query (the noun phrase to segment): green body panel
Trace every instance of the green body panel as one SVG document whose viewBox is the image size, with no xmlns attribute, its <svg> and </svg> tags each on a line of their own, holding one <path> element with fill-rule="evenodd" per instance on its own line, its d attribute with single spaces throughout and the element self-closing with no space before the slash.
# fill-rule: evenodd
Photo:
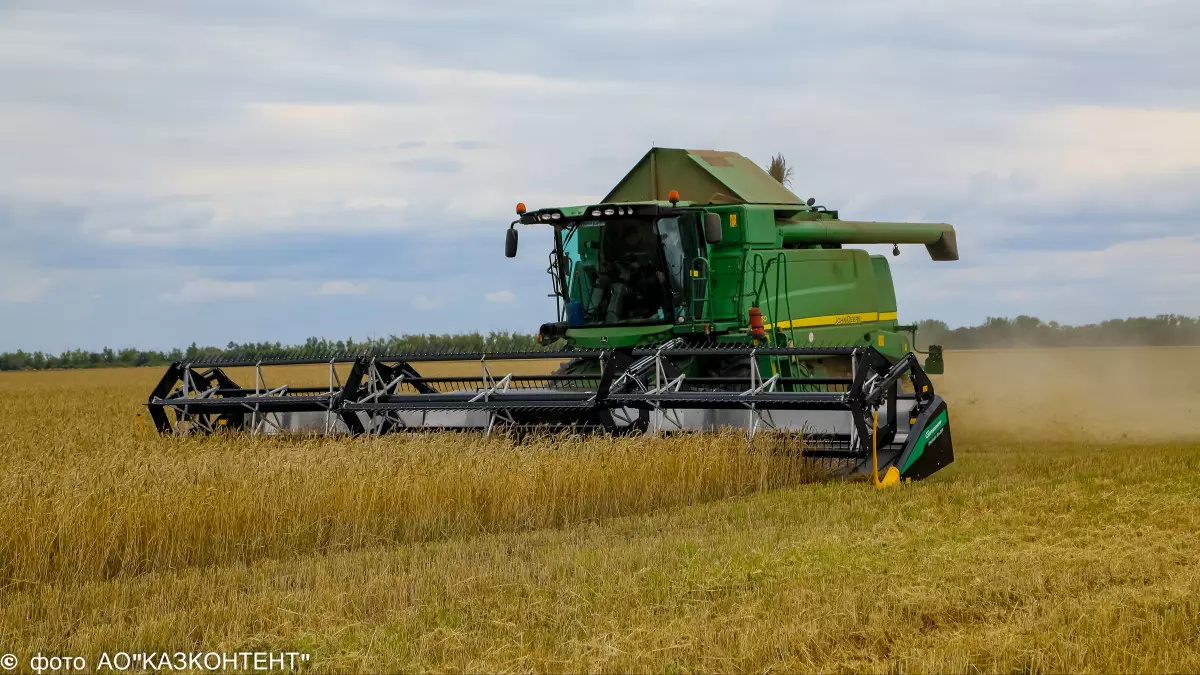
<svg viewBox="0 0 1200 675">
<path fill-rule="evenodd" d="M 670 338 L 675 326 L 668 325 L 636 326 L 619 326 L 588 328 L 576 328 L 567 330 L 567 339 L 580 348 L 607 348 L 628 347 L 660 343 Z"/>
<path fill-rule="evenodd" d="M 784 343 L 798 345 L 837 345 L 870 344 L 889 356 L 897 357 L 908 351 L 910 339 L 896 331 L 896 299 L 887 259 L 854 249 L 796 249 L 752 248 L 747 246 L 733 255 L 713 256 L 710 285 L 711 307 L 710 320 L 734 320 L 740 326 L 748 326 L 750 308 L 758 305 L 768 330 Z M 745 231 L 753 237 L 755 227 L 752 218 Z"/>
<path fill-rule="evenodd" d="M 897 311 L 897 305 L 893 281 L 890 272 L 890 268 L 886 258 L 877 254 L 870 257 L 876 285 L 876 294 L 878 299 L 880 312 L 893 313 Z"/>
<path fill-rule="evenodd" d="M 600 325 L 566 329 L 566 341 L 581 347 L 614 347 L 652 344 L 676 335 L 702 337 L 722 343 L 751 342 L 750 309 L 758 306 L 766 325 L 768 343 L 803 345 L 870 345 L 892 360 L 912 350 L 911 335 L 897 329 L 897 302 L 888 259 L 843 245 L 870 244 L 925 244 L 934 259 L 958 259 L 953 227 L 943 224 L 841 221 L 836 211 L 808 205 L 749 160 L 737 153 L 656 148 L 647 153 L 598 205 L 558 208 L 564 218 L 575 218 L 595 210 L 630 204 L 651 204 L 680 213 L 696 212 L 693 222 L 699 227 L 705 213 L 716 213 L 722 221 L 722 239 L 716 244 L 701 243 L 693 255 L 703 273 L 692 271 L 686 313 L 676 325 Z M 682 200 L 675 204 L 664 201 L 674 189 Z M 579 231 L 581 242 L 596 234 Z"/>
</svg>

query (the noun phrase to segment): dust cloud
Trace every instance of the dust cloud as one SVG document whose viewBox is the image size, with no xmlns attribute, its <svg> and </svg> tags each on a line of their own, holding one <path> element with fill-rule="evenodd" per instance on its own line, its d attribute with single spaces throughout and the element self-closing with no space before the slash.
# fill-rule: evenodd
<svg viewBox="0 0 1200 675">
<path fill-rule="evenodd" d="M 946 375 L 932 377 L 936 389 L 948 400 L 956 436 L 973 440 L 996 438 L 1032 441 L 1043 440 L 1083 440 L 1094 442 L 1200 440 L 1200 347 L 1139 347 L 1135 348 L 1025 349 L 946 351 Z"/>
</svg>

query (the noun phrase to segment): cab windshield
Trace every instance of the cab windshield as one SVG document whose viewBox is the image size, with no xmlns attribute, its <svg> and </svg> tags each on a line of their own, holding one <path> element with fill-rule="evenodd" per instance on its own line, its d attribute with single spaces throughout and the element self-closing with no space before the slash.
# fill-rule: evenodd
<svg viewBox="0 0 1200 675">
<path fill-rule="evenodd" d="M 673 323 L 684 315 L 686 303 L 686 276 L 696 254 L 697 236 L 695 223 L 689 215 L 648 218 L 629 218 L 574 222 L 556 227 L 556 237 L 560 258 L 559 270 L 562 277 L 558 292 L 564 301 L 565 319 L 569 326 L 631 324 Z"/>
</svg>

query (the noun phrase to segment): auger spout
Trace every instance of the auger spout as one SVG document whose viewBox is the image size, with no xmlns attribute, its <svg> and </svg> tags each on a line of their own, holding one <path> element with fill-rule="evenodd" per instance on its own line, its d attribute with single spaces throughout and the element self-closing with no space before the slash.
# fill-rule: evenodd
<svg viewBox="0 0 1200 675">
<path fill-rule="evenodd" d="M 916 223 L 828 220 L 814 220 L 783 223 L 778 228 L 782 236 L 782 242 L 785 247 L 818 244 L 924 244 L 934 261 L 953 261 L 959 259 L 954 226 L 942 223 Z"/>
</svg>

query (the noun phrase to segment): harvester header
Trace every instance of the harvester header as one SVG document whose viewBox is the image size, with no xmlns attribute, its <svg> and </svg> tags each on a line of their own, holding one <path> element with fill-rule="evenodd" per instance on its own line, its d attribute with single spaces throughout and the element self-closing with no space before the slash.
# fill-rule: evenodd
<svg viewBox="0 0 1200 675">
<path fill-rule="evenodd" d="M 273 432 L 309 429 L 329 433 L 375 433 L 428 428 L 477 429 L 542 427 L 627 433 L 713 430 L 724 427 L 803 433 L 806 456 L 843 463 L 845 473 L 884 472 L 888 482 L 924 477 L 953 460 L 948 409 L 927 375 L 942 373 L 941 347 L 931 345 L 922 366 L 915 349 L 915 325 L 901 325 L 888 259 L 851 246 L 869 244 L 924 244 L 934 261 L 958 260 L 954 228 L 946 224 L 845 221 L 833 210 L 797 196 L 748 159 L 734 152 L 651 148 L 599 203 L 531 208 L 519 203 L 506 235 L 505 256 L 518 255 L 518 226 L 550 227 L 555 237 L 548 268 L 557 313 L 537 333 L 544 350 L 518 354 L 407 354 L 345 355 L 307 362 L 329 364 L 327 387 L 267 387 L 263 363 L 256 363 L 254 389 L 234 383 L 224 362 L 174 364 L 148 401 L 158 429 L 174 433 L 208 432 L 231 428 Z M 420 375 L 418 364 L 450 360 L 475 361 L 482 367 L 477 377 L 432 377 Z M 562 363 L 553 373 L 537 376 L 502 373 L 498 362 L 551 358 Z"/>
</svg>

